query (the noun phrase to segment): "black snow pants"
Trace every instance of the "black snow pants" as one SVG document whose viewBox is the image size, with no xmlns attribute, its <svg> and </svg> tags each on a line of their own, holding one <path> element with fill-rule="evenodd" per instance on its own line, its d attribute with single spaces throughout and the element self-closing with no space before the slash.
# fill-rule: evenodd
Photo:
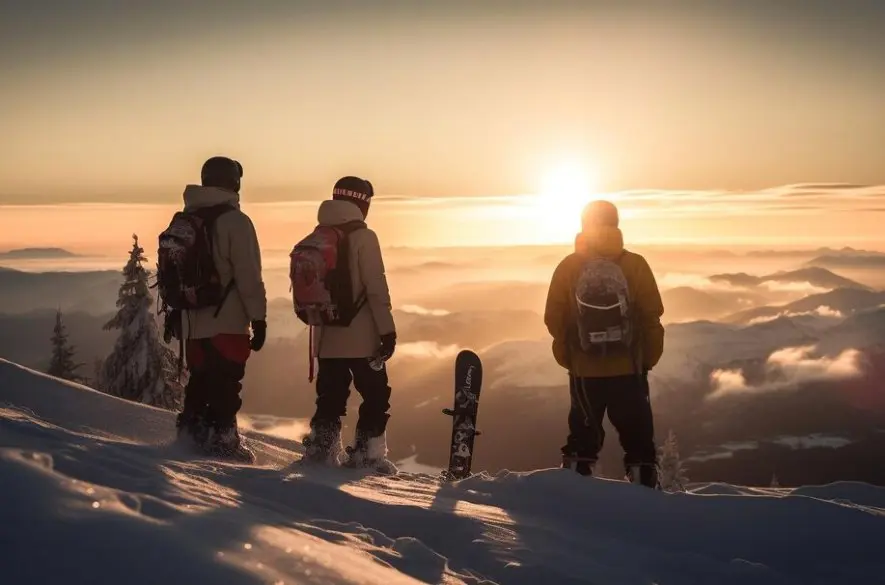
<svg viewBox="0 0 885 585">
<path fill-rule="evenodd" d="M 340 428 L 340 418 L 346 415 L 347 401 L 349 397 L 351 381 L 362 399 L 356 430 L 363 433 L 368 437 L 380 436 L 385 432 L 389 416 L 391 389 L 389 385 L 386 366 L 379 371 L 373 370 L 367 358 L 319 358 L 316 386 L 317 396 L 315 413 L 310 422 L 312 427 L 324 426 Z"/>
<path fill-rule="evenodd" d="M 603 446 L 605 434 L 602 424 L 606 412 L 617 433 L 624 455 L 625 471 L 633 465 L 654 465 L 657 461 L 653 417 L 649 395 L 649 387 L 647 375 L 640 376 L 632 375 L 598 378 L 582 378 L 570 376 L 570 389 L 571 403 L 568 419 L 569 432 L 566 445 L 562 447 L 562 454 L 596 460 Z"/>
</svg>

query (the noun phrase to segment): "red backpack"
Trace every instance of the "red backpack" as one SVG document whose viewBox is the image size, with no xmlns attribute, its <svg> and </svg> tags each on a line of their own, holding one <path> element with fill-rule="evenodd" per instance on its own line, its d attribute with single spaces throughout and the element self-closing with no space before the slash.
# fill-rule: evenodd
<svg viewBox="0 0 885 585">
<path fill-rule="evenodd" d="M 348 237 L 352 232 L 367 227 L 364 221 L 353 221 L 337 226 L 318 226 L 307 236 L 295 245 L 290 254 L 290 269 L 289 274 L 295 313 L 301 321 L 309 325 L 309 372 L 308 379 L 311 383 L 314 378 L 314 326 L 349 326 L 366 301 L 365 290 L 355 301 L 349 261 L 350 251 Z"/>
<path fill-rule="evenodd" d="M 365 302 L 365 292 L 355 301 L 350 269 L 348 236 L 356 230 L 366 228 L 365 221 L 355 221 L 336 226 L 319 225 L 307 236 L 295 245 L 290 254 L 290 281 L 295 311 L 300 320 L 311 326 L 349 326 Z"/>
</svg>

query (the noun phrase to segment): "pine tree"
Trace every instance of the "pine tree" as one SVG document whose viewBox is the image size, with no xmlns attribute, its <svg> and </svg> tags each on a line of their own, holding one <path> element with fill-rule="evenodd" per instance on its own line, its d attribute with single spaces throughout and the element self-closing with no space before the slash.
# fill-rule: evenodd
<svg viewBox="0 0 885 585">
<path fill-rule="evenodd" d="M 685 491 L 685 487 L 688 481 L 684 467 L 679 454 L 678 443 L 674 432 L 670 429 L 666 439 L 659 451 L 660 477 L 659 480 L 663 491 Z"/>
<path fill-rule="evenodd" d="M 56 313 L 56 320 L 51 340 L 52 350 L 52 354 L 47 373 L 52 376 L 63 379 L 82 383 L 84 379 L 76 372 L 83 364 L 74 362 L 75 348 L 69 343 L 68 334 L 62 318 L 62 313 L 59 308 Z"/>
<path fill-rule="evenodd" d="M 93 378 L 91 384 L 91 388 L 98 390 L 102 390 L 102 377 L 104 361 L 100 358 L 95 358 L 93 362 Z"/>
<path fill-rule="evenodd" d="M 104 330 L 119 329 L 119 334 L 112 352 L 104 361 L 100 377 L 100 386 L 104 392 L 127 399 L 171 410 L 180 410 L 183 390 L 177 379 L 176 359 L 173 351 L 162 343 L 159 328 L 153 312 L 154 301 L 150 291 L 148 271 L 142 265 L 146 260 L 143 249 L 139 245 L 137 235 L 133 235 L 133 244 L 129 259 L 122 272 L 124 278 L 119 290 L 116 315 L 104 325 Z"/>
</svg>

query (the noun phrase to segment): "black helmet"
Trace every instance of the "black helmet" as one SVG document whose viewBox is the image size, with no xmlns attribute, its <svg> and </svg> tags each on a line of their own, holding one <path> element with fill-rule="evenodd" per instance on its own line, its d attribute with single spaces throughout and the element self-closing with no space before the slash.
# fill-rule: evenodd
<svg viewBox="0 0 885 585">
<path fill-rule="evenodd" d="M 227 189 L 238 192 L 240 188 L 240 181 L 243 175 L 243 169 L 241 164 L 237 161 L 227 157 L 221 156 L 215 156 L 208 159 L 203 165 L 201 171 L 201 181 L 203 186 L 209 186 Z"/>
</svg>

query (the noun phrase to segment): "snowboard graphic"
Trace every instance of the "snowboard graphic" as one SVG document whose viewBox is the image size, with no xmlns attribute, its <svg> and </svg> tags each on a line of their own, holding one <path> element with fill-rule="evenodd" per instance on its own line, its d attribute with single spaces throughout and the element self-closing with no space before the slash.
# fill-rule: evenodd
<svg viewBox="0 0 885 585">
<path fill-rule="evenodd" d="M 470 476 L 475 436 L 482 434 L 476 428 L 478 406 L 482 383 L 482 364 L 478 354 L 469 350 L 463 350 L 456 356 L 455 369 L 454 409 L 443 409 L 443 413 L 453 417 L 453 422 L 448 469 L 443 472 L 444 479 L 458 480 Z"/>
</svg>

